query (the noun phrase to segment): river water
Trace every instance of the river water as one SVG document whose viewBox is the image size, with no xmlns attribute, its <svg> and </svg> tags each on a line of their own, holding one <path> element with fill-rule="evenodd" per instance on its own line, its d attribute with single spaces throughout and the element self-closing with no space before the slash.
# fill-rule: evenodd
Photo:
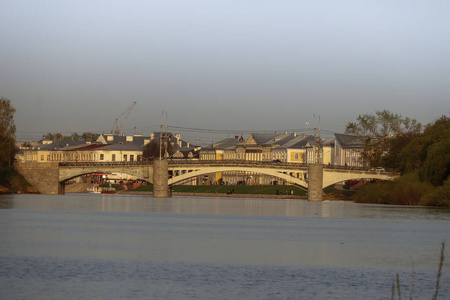
<svg viewBox="0 0 450 300">
<path fill-rule="evenodd" d="M 446 257 L 440 282 L 438 299 L 450 299 L 450 210 L 432 208 L 366 205 L 338 201 L 317 203 L 300 200 L 188 197 L 159 198 L 143 195 L 117 195 L 68 194 L 64 195 L 0 195 L 0 299 L 391 299 L 391 288 L 398 272 L 402 296 L 406 300 L 414 286 L 413 299 L 431 299 L 436 289 L 436 280 L 442 241 L 447 241 Z"/>
</svg>

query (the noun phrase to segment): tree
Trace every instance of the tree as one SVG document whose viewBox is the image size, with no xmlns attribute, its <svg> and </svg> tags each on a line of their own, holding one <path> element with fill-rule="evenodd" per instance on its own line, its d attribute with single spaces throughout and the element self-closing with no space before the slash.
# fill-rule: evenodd
<svg viewBox="0 0 450 300">
<path fill-rule="evenodd" d="M 7 98 L 1 97 L 0 100 L 0 166 L 4 166 L 12 164 L 14 154 L 15 138 L 16 127 L 14 123 L 14 113 L 16 112 L 15 108 L 11 105 L 11 101 Z"/>
<path fill-rule="evenodd" d="M 60 133 L 54 133 L 56 134 L 49 133 L 42 136 L 43 140 L 60 141 L 64 140 L 65 141 L 95 141 L 99 138 L 99 134 L 90 132 L 86 132 L 82 134 L 81 135 L 77 133 L 73 133 L 69 136 L 65 136 Z"/>
<path fill-rule="evenodd" d="M 82 140 L 87 141 L 96 141 L 100 135 L 101 134 L 89 132 L 84 132 L 81 136 Z"/>
<path fill-rule="evenodd" d="M 51 134 L 53 133 L 47 133 L 49 134 L 46 134 L 42 136 L 43 140 L 60 141 L 64 139 L 64 136 L 60 133 Z"/>
<path fill-rule="evenodd" d="M 375 167 L 380 165 L 383 157 L 389 153 L 391 142 L 393 137 L 412 135 L 420 133 L 422 126 L 416 119 L 404 118 L 401 115 L 393 113 L 387 110 L 378 111 L 374 114 L 369 114 L 359 115 L 356 122 L 349 122 L 346 126 L 346 133 L 356 135 L 364 144 L 363 159 L 371 166 Z"/>
<path fill-rule="evenodd" d="M 165 157 L 173 155 L 174 149 L 172 143 L 168 142 L 167 145 L 167 153 L 166 155 L 164 154 L 166 150 L 166 143 L 162 142 L 161 147 L 159 141 L 153 140 L 148 143 L 148 144 L 144 146 L 143 153 L 143 158 L 149 160 L 159 159 L 160 155 L 160 148 L 161 150 L 161 157 Z"/>
</svg>

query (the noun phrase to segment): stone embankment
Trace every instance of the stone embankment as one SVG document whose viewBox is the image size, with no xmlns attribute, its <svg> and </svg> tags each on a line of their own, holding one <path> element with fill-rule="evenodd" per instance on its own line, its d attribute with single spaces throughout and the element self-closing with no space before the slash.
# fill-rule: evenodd
<svg viewBox="0 0 450 300">
<path fill-rule="evenodd" d="M 73 183 L 65 186 L 65 192 L 68 193 L 86 193 L 88 188 L 89 188 L 94 184 L 90 183 Z"/>
<path fill-rule="evenodd" d="M 213 193 L 187 193 L 173 192 L 172 195 L 175 196 L 182 196 L 205 197 L 218 197 L 241 198 L 257 198 L 278 199 L 307 199 L 307 196 L 284 195 L 280 195 L 258 194 L 235 194 Z M 154 193 L 150 192 L 127 191 L 121 191 L 117 192 L 122 194 L 145 195 L 151 195 Z"/>
</svg>

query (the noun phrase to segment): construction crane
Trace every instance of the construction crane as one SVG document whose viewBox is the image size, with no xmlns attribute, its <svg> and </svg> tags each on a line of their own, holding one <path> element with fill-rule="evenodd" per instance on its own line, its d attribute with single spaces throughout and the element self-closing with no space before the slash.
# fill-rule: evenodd
<svg viewBox="0 0 450 300">
<path fill-rule="evenodd" d="M 133 109 L 137 102 L 133 102 L 133 104 L 124 112 L 116 119 L 112 129 L 111 132 L 112 133 L 116 134 L 114 135 L 119 135 L 121 129 L 126 122 L 130 115 Z M 118 120 L 118 119 L 124 115 L 126 113 L 127 113 L 125 117 L 119 127 Z"/>
</svg>

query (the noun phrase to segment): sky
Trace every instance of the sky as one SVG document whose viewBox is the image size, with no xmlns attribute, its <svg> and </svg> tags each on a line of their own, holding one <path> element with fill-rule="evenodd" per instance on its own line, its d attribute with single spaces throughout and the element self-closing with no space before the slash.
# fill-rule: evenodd
<svg viewBox="0 0 450 300">
<path fill-rule="evenodd" d="M 228 137 L 253 132 L 296 131 L 300 133 L 312 133 L 311 128 L 320 127 L 324 135 L 345 131 L 345 125 L 362 114 L 370 114 L 386 109 L 426 124 L 450 112 L 450 2 L 446 0 L 340 0 L 202 0 L 179 1 L 171 0 L 122 0 L 0 0 L 0 97 L 7 97 L 16 109 L 17 141 L 38 141 L 43 134 L 60 132 L 67 135 L 73 132 L 110 133 L 117 117 L 120 125 L 134 100 L 136 105 L 121 129 L 121 133 L 149 135 L 164 123 L 172 133 L 181 133 L 182 139 L 195 144 L 207 144 Z"/>
</svg>

